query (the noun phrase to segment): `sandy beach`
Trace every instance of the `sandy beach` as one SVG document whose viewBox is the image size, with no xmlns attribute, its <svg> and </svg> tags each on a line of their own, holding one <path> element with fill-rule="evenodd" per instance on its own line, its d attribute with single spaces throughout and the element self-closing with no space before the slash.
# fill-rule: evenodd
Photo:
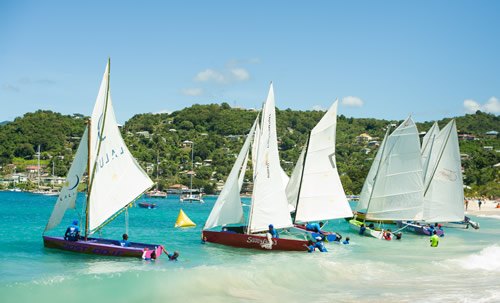
<svg viewBox="0 0 500 303">
<path fill-rule="evenodd" d="M 482 216 L 500 216 L 500 208 L 497 208 L 497 206 L 500 202 L 499 202 L 492 200 L 483 200 L 481 205 L 481 209 L 479 209 L 479 206 L 476 200 L 470 199 L 472 200 L 469 200 L 468 206 L 465 212 L 467 215 Z"/>
</svg>

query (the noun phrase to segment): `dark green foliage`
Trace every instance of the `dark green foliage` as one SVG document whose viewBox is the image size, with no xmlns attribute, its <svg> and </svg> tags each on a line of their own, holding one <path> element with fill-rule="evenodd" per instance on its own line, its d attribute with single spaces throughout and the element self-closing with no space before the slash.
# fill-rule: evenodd
<svg viewBox="0 0 500 303">
<path fill-rule="evenodd" d="M 186 171 L 191 170 L 191 145 L 183 141 L 194 141 L 194 157 L 196 175 L 193 181 L 194 188 L 203 187 L 208 194 L 214 192 L 217 181 L 226 179 L 247 134 L 258 114 L 256 111 L 232 108 L 226 103 L 220 104 L 196 105 L 168 114 L 138 114 L 126 122 L 122 129 L 123 136 L 132 153 L 155 181 L 158 176 L 159 189 L 164 189 L 173 184 L 180 183 L 189 186 L 189 176 Z M 34 155 L 38 145 L 41 145 L 42 154 L 51 159 L 50 168 L 54 160 L 56 175 L 62 176 L 66 174 L 85 126 L 85 118 L 81 115 L 66 116 L 48 111 L 37 111 L 0 126 L 0 165 L 11 163 L 14 156 L 28 158 Z M 465 183 L 473 187 L 474 191 L 479 194 L 499 194 L 499 169 L 492 166 L 500 162 L 498 138 L 489 138 L 484 135 L 487 131 L 494 130 L 498 131 L 500 120 L 499 116 L 479 112 L 455 118 L 459 132 L 475 134 L 480 140 L 472 141 L 460 141 L 461 153 L 470 155 L 463 160 Z M 339 114 L 337 128 L 336 160 L 345 191 L 350 194 L 359 194 L 377 150 L 377 146 L 367 146 L 366 142 L 358 143 L 356 137 L 363 133 L 367 133 L 377 141 L 382 141 L 388 123 L 398 124 L 402 121 L 390 121 L 367 118 L 349 118 Z M 290 109 L 281 110 L 277 109 L 277 122 L 280 154 L 283 168 L 290 174 L 311 130 L 321 118 L 325 112 L 317 111 L 294 111 Z M 418 123 L 419 130 L 424 131 L 428 130 L 433 122 Z M 451 119 L 447 118 L 438 122 L 441 129 Z M 493 146 L 493 150 L 486 150 L 483 146 Z M 155 165 L 159 159 L 159 166 Z M 251 173 L 247 179 L 251 180 Z"/>
</svg>

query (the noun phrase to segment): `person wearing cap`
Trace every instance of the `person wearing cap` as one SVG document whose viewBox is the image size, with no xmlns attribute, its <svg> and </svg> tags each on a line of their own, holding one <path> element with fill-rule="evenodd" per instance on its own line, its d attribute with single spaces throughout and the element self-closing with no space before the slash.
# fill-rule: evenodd
<svg viewBox="0 0 500 303">
<path fill-rule="evenodd" d="M 271 236 L 273 238 L 279 238 L 279 235 L 276 229 L 275 230 L 273 224 L 271 224 L 267 227 L 269 227 L 268 232 Z"/>
<path fill-rule="evenodd" d="M 64 239 L 70 241 L 78 241 L 80 237 L 80 233 L 78 225 L 78 220 L 73 220 L 72 224 L 69 226 L 68 226 L 64 236 Z"/>
</svg>

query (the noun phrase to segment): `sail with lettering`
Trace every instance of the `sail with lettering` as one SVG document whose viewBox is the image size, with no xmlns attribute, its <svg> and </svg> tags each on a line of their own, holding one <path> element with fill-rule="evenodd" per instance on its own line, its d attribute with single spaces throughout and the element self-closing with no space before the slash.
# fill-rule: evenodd
<svg viewBox="0 0 500 303">
<path fill-rule="evenodd" d="M 445 222 L 462 221 L 465 217 L 463 203 L 464 199 L 463 186 L 463 180 L 461 170 L 461 163 L 457 131 L 455 120 L 452 120 L 441 130 L 434 140 L 432 151 L 429 157 L 429 167 L 425 181 L 424 202 L 424 210 L 423 219 L 427 222 Z"/>
<path fill-rule="evenodd" d="M 293 226 L 288 209 L 288 203 L 283 182 L 283 176 L 280 164 L 277 140 L 276 119 L 274 93 L 272 84 L 271 84 L 262 115 L 261 131 L 255 169 L 257 171 L 255 176 L 249 224 L 249 232 L 253 233 L 267 230 L 269 224 L 273 224 L 276 229 L 289 227 Z"/>
<path fill-rule="evenodd" d="M 263 107 L 259 125 L 259 116 L 255 121 L 220 194 L 205 224 L 202 234 L 202 242 L 214 243 L 236 247 L 269 250 L 305 251 L 307 247 L 307 242 L 302 236 L 298 238 L 290 234 L 283 234 L 278 238 L 274 237 L 268 231 L 273 228 L 278 229 L 287 228 L 293 226 L 288 208 L 288 204 L 283 181 L 283 171 L 280 165 L 277 142 L 275 109 L 273 88 L 271 84 L 266 102 Z M 253 173 L 253 188 L 250 209 L 248 213 L 248 219 L 245 224 L 240 196 L 242 176 L 246 168 L 243 162 L 248 161 L 250 148 Z M 218 231 L 216 227 L 222 227 Z M 253 144 L 251 149 L 249 143 Z"/>
<path fill-rule="evenodd" d="M 87 169 L 87 202 L 85 206 L 85 227 L 80 236 L 75 227 L 77 219 L 63 237 L 43 235 L 44 247 L 91 254 L 120 257 L 132 257 L 141 258 L 154 252 L 158 258 L 163 250 L 161 245 L 132 242 L 122 242 L 115 240 L 89 237 L 94 233 L 118 216 L 123 211 L 127 212 L 128 206 L 153 185 L 152 181 L 136 161 L 126 146 L 117 124 L 113 108 L 109 85 L 110 65 L 108 61 L 88 127 L 85 132 L 68 175 L 66 186 L 61 193 L 62 197 L 57 202 L 46 229 L 52 228 L 54 224 L 59 223 L 66 209 L 73 207 L 78 182 L 82 177 L 83 171 Z"/>
<path fill-rule="evenodd" d="M 153 185 L 153 182 L 139 165 L 126 146 L 116 122 L 110 91 L 108 84 L 109 78 L 109 65 L 108 63 L 91 118 L 92 122 L 91 128 L 90 157 L 91 162 L 90 181 L 88 204 L 89 230 L 91 234 L 116 213 L 132 202 Z"/>
</svg>

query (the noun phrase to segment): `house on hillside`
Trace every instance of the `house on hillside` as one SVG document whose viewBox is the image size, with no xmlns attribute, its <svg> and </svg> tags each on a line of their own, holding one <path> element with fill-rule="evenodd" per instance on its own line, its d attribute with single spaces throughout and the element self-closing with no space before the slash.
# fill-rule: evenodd
<svg viewBox="0 0 500 303">
<path fill-rule="evenodd" d="M 488 137 L 494 138 L 498 137 L 499 132 L 497 131 L 492 130 L 487 132 L 484 134 Z"/>
<path fill-rule="evenodd" d="M 356 141 L 359 143 L 363 143 L 368 142 L 373 140 L 373 136 L 372 138 L 369 134 L 365 133 L 363 133 L 361 134 L 356 137 Z"/>
</svg>

